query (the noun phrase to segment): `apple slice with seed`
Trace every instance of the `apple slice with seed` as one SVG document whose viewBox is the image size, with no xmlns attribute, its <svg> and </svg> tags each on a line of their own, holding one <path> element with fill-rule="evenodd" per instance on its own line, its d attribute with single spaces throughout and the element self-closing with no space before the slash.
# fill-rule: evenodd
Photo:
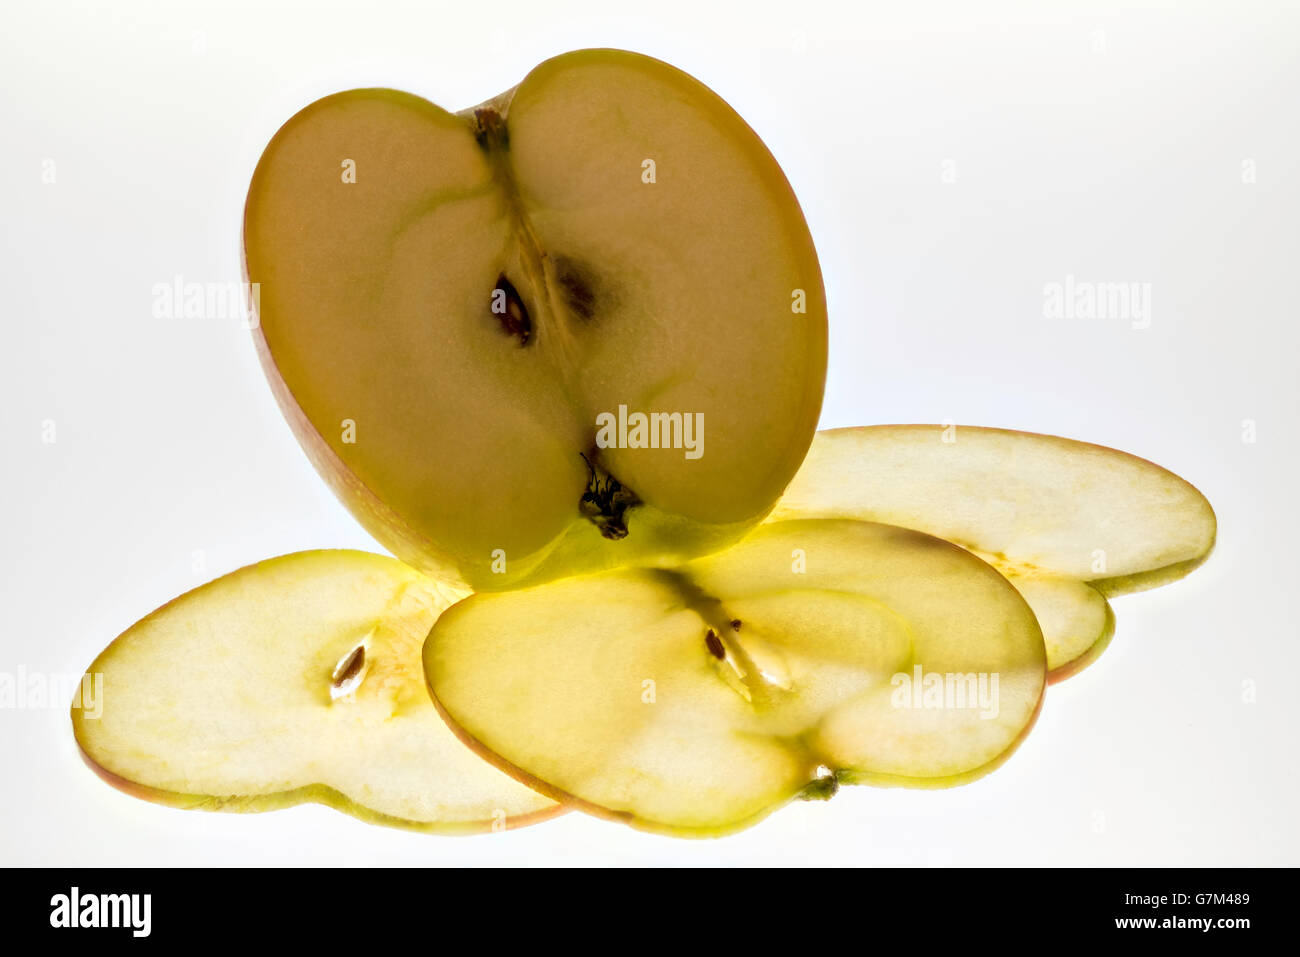
<svg viewBox="0 0 1300 957">
<path fill-rule="evenodd" d="M 86 758 L 107 780 L 132 794 L 172 806 L 210 810 L 263 811 L 309 802 L 326 804 L 370 822 L 429 831 L 464 832 L 520 826 L 558 813 L 556 804 L 489 766 L 457 740 L 430 704 L 420 666 L 420 647 L 438 614 L 461 594 L 433 583 L 391 557 L 341 550 L 297 553 L 248 566 L 182 596 L 140 621 L 111 644 L 89 668 L 90 686 L 102 689 L 93 702 L 84 696 L 71 712 L 76 738 Z"/>
<path fill-rule="evenodd" d="M 959 547 L 913 530 L 855 521 L 808 521 L 764 525 L 733 548 L 673 569 L 623 569 L 505 593 L 476 594 L 443 613 L 424 646 L 425 671 L 436 703 L 464 739 L 495 764 L 549 795 L 648 830 L 687 835 L 714 835 L 745 827 L 795 796 L 827 797 L 843 782 L 935 787 L 968 781 L 1004 761 L 1031 726 L 1045 687 L 1045 651 L 1037 619 L 1016 590 L 989 565 Z"/>
<path fill-rule="evenodd" d="M 671 562 L 725 546 L 762 520 L 796 471 L 817 426 L 828 347 L 825 299 L 817 257 L 799 205 L 781 170 L 759 138 L 724 101 L 698 81 L 658 60 L 617 50 L 585 50 L 547 60 L 509 92 L 456 115 L 406 92 L 357 89 L 321 99 L 291 118 L 269 144 L 251 181 L 244 222 L 245 273 L 258 286 L 259 352 L 277 398 L 315 465 L 361 522 L 396 556 L 435 577 L 484 591 L 619 565 Z"/>
<path fill-rule="evenodd" d="M 1014 582 L 1041 617 L 1053 680 L 1075 672 L 1099 655 L 1113 633 L 1114 617 L 1105 598 L 1160 585 L 1185 576 L 1208 557 L 1216 537 L 1216 517 L 1206 498 L 1184 479 L 1141 458 L 1104 447 L 1058 437 L 990 428 L 899 425 L 840 429 L 818 432 L 805 462 L 768 520 L 831 517 L 887 522 L 923 531 L 959 544 L 984 557 Z"/>
</svg>

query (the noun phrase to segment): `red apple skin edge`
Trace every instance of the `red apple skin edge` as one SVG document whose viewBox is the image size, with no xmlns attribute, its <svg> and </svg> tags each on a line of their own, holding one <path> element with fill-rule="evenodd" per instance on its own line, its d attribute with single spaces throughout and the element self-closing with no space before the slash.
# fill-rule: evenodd
<svg viewBox="0 0 1300 957">
<path fill-rule="evenodd" d="M 464 836 L 525 827 L 546 821 L 566 813 L 568 809 L 562 805 L 505 819 L 504 825 L 494 828 L 494 821 L 478 821 L 449 824 L 415 822 L 374 811 L 357 804 L 338 791 L 325 785 L 307 785 L 293 790 L 264 795 L 236 796 L 216 796 L 188 795 L 148 787 L 122 777 L 102 767 L 78 745 L 78 752 L 84 763 L 102 779 L 116 789 L 133 797 L 172 808 L 240 813 L 258 813 L 283 809 L 309 803 L 321 804 L 368 823 L 425 833 L 452 836 Z"/>
<path fill-rule="evenodd" d="M 1106 624 L 1102 634 L 1098 638 L 1084 653 L 1071 661 L 1047 673 L 1047 684 L 1052 685 L 1069 678 L 1077 674 L 1094 663 L 1109 646 L 1114 636 L 1116 628 L 1116 619 L 1113 609 L 1107 599 L 1106 606 Z"/>
</svg>

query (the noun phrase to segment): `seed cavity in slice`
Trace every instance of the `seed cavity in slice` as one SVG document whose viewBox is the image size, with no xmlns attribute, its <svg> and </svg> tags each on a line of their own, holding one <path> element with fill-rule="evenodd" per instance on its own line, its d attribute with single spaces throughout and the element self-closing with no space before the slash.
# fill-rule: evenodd
<svg viewBox="0 0 1300 957">
<path fill-rule="evenodd" d="M 533 325 L 528 311 L 517 289 L 503 273 L 499 275 L 491 295 L 491 311 L 504 333 L 519 340 L 521 346 L 528 344 L 532 337 Z"/>
</svg>

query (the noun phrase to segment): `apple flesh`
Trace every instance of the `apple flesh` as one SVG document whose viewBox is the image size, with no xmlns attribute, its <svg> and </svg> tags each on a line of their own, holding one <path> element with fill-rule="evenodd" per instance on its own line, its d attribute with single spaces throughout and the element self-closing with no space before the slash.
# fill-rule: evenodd
<svg viewBox="0 0 1300 957">
<path fill-rule="evenodd" d="M 1056 682 L 1076 673 L 1094 661 L 1108 645 L 1115 631 L 1115 617 L 1108 599 L 1088 582 L 1008 565 L 995 561 L 990 561 L 1019 591 L 1036 614 L 1044 634 L 1049 670 L 1049 681 Z"/>
<path fill-rule="evenodd" d="M 1186 575 L 1208 557 L 1216 537 L 1215 515 L 1204 495 L 1180 477 L 1141 458 L 1104 447 L 1053 436 L 989 428 L 903 425 L 840 429 L 818 432 L 805 462 L 768 520 L 831 517 L 886 522 L 920 530 L 964 546 L 989 561 L 1013 582 L 1040 616 L 1054 680 L 1075 672 L 1098 655 L 1114 632 L 1114 617 L 1106 598 L 1159 585 Z"/>
<path fill-rule="evenodd" d="M 319 100 L 291 118 L 268 145 L 251 182 L 244 222 L 245 273 L 259 287 L 259 351 L 277 398 L 314 463 L 361 522 L 397 557 L 451 584 L 489 591 L 617 565 L 669 563 L 728 545 L 768 512 L 804 458 L 819 414 L 826 364 L 826 303 L 815 250 L 791 187 L 759 138 L 725 102 L 698 81 L 659 61 L 618 50 L 585 50 L 546 61 L 509 92 L 459 115 L 393 89 L 352 90 Z"/>
<path fill-rule="evenodd" d="M 957 546 L 911 530 L 857 521 L 795 521 L 761 526 L 735 547 L 672 569 L 622 569 L 506 593 L 473 595 L 441 615 L 424 647 L 425 670 L 434 701 L 463 739 L 496 765 L 555 798 L 644 829 L 683 835 L 719 835 L 754 822 L 793 797 L 827 797 L 840 782 L 933 787 L 961 783 L 992 769 L 1012 752 L 1038 713 L 1045 683 L 1045 650 L 1038 622 L 1018 592 L 989 565 Z"/>
<path fill-rule="evenodd" d="M 419 660 L 421 644 L 441 610 L 460 597 L 391 558 L 354 551 L 319 551 L 294 554 L 249 566 L 185 594 L 142 620 L 109 645 L 88 670 L 104 682 L 96 704 L 82 698 L 71 712 L 76 738 L 88 762 L 110 782 L 135 795 L 177 807 L 229 811 L 264 811 L 306 802 L 323 803 L 370 822 L 428 831 L 465 832 L 520 826 L 558 813 L 555 803 L 490 767 L 456 739 L 429 702 Z"/>
</svg>

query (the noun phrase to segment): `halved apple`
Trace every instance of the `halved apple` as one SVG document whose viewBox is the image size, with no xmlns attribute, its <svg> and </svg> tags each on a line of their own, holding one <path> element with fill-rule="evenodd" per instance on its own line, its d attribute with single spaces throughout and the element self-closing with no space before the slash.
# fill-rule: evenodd
<svg viewBox="0 0 1300 957">
<path fill-rule="evenodd" d="M 457 115 L 394 89 L 357 89 L 321 99 L 291 118 L 268 145 L 251 182 L 244 222 L 245 273 L 259 287 L 259 351 L 277 398 L 315 465 L 361 522 L 394 554 L 433 576 L 484 591 L 622 564 L 666 563 L 728 545 L 764 516 L 799 467 L 817 424 L 825 375 L 827 339 L 825 298 L 815 250 L 795 196 L 773 157 L 743 120 L 702 83 L 661 62 L 628 52 L 588 49 L 547 60 L 508 93 Z"/>
<path fill-rule="evenodd" d="M 865 522 L 811 521 L 764 525 L 726 551 L 671 569 L 622 569 L 505 593 L 474 595 L 442 614 L 424 647 L 425 670 L 435 702 L 466 741 L 499 767 L 549 795 L 651 831 L 712 836 L 750 824 L 795 796 L 828 797 L 840 782 L 934 787 L 960 783 L 990 770 L 1009 755 L 1037 715 L 1045 683 L 1045 650 L 1037 620 L 1017 591 L 989 565 L 957 546 L 911 530 Z"/>
<path fill-rule="evenodd" d="M 955 542 L 983 557 L 1009 577 L 1038 613 L 1044 632 L 1053 681 L 1072 673 L 1096 657 L 1112 635 L 1115 621 L 1106 597 L 1157 586 L 1184 576 L 1206 559 L 1216 539 L 1216 517 L 1206 498 L 1184 479 L 1146 460 L 1116 450 L 1059 437 L 991 428 L 900 425 L 840 429 L 818 432 L 807 459 L 768 520 L 823 517 L 880 521 L 916 529 Z"/>
<path fill-rule="evenodd" d="M 142 620 L 113 642 L 88 669 L 91 676 L 102 676 L 102 690 L 93 703 L 82 698 L 71 712 L 77 741 L 91 765 L 112 783 L 137 796 L 180 808 L 260 812 L 307 802 L 323 803 L 373 823 L 439 832 L 464 832 L 520 826 L 558 813 L 557 804 L 495 770 L 458 741 L 430 704 L 420 664 L 420 647 L 438 614 L 460 595 L 425 579 L 393 558 L 342 550 L 297 553 L 249 566 L 185 594 Z"/>
</svg>

